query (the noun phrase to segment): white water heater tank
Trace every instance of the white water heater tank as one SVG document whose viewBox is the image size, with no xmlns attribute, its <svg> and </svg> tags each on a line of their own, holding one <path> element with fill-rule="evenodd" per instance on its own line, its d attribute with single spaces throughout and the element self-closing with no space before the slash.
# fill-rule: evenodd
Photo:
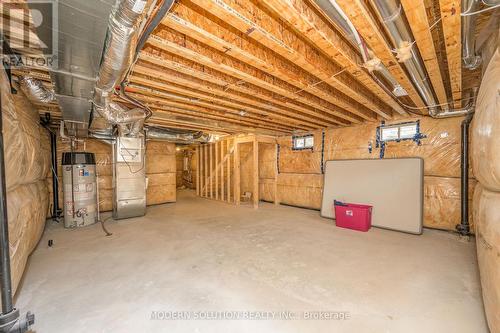
<svg viewBox="0 0 500 333">
<path fill-rule="evenodd" d="M 96 166 L 94 154 L 85 152 L 65 152 L 62 156 L 64 211 L 64 224 L 66 228 L 72 228 L 81 227 L 93 224 L 97 222 L 97 197 Z"/>
</svg>

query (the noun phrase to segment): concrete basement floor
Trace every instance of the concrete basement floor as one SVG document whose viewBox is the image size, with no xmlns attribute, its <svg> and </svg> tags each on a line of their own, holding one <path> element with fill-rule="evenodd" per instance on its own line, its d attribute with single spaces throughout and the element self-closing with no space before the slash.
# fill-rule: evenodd
<svg viewBox="0 0 500 333">
<path fill-rule="evenodd" d="M 180 191 L 177 203 L 149 207 L 145 217 L 107 223 L 112 236 L 105 237 L 99 224 L 76 230 L 66 230 L 59 224 L 50 223 L 37 249 L 32 255 L 16 300 L 16 306 L 24 311 L 31 310 L 36 314 L 35 331 L 40 333 L 79 332 L 321 332 L 487 332 L 481 299 L 474 243 L 462 241 L 450 233 L 428 230 L 420 237 L 376 228 L 367 233 L 356 232 L 335 227 L 331 220 L 324 219 L 315 211 L 262 203 L 259 211 L 246 206 L 239 207 L 195 197 L 191 191 Z M 245 316 L 245 311 L 275 311 L 297 319 L 253 320 L 151 320 L 154 311 L 164 318 L 175 315 L 214 316 L 216 311 L 242 311 L 225 313 L 226 317 Z M 303 320 L 311 311 L 325 311 L 332 316 L 342 316 L 335 312 L 346 312 L 347 319 Z M 55 242 L 52 248 L 47 245 L 49 238 Z M 254 316 L 265 314 L 252 312 Z"/>
</svg>

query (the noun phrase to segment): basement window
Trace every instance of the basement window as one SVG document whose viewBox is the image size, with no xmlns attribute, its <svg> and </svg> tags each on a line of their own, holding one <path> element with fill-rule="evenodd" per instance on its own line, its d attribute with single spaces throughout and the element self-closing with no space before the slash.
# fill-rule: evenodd
<svg viewBox="0 0 500 333">
<path fill-rule="evenodd" d="M 303 150 L 310 149 L 312 150 L 314 146 L 314 137 L 311 133 L 310 135 L 298 136 L 293 136 L 292 139 L 292 150 Z"/>
<path fill-rule="evenodd" d="M 404 123 L 379 127 L 380 141 L 386 142 L 391 141 L 397 141 L 410 139 L 414 139 L 420 136 L 419 126 L 418 122 L 407 122 L 409 123 Z"/>
</svg>

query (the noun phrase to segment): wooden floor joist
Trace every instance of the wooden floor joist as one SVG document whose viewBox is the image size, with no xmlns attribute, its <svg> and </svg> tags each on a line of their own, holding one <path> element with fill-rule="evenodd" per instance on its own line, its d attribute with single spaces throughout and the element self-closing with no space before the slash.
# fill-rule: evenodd
<svg viewBox="0 0 500 333">
<path fill-rule="evenodd" d="M 307 126 L 313 125 L 334 125 L 338 123 L 326 121 L 317 121 L 309 118 L 309 121 L 298 119 L 289 111 L 274 107 L 268 103 L 261 102 L 257 99 L 234 94 L 224 90 L 225 89 L 216 85 L 201 84 L 200 81 L 185 79 L 177 75 L 175 76 L 167 71 L 159 72 L 156 70 L 139 65 L 134 67 L 134 73 L 138 73 L 151 76 L 174 84 L 184 86 L 193 90 L 211 94 L 222 97 L 235 102 L 228 105 L 236 105 L 236 107 L 242 110 L 248 110 L 247 104 L 256 108 L 255 109 L 251 108 L 248 112 L 254 112 L 268 116 L 273 115 L 290 115 L 290 118 L 284 117 L 282 118 L 285 120 Z M 236 104 L 241 102 L 243 104 Z"/>
<path fill-rule="evenodd" d="M 260 128 L 266 130 L 272 131 L 276 133 L 289 133 L 293 130 L 286 128 L 279 127 L 275 127 L 268 125 L 264 125 L 260 123 L 255 123 L 250 121 L 244 122 L 238 121 L 226 116 L 217 116 L 206 114 L 201 114 L 194 112 L 190 113 L 185 111 L 187 110 L 168 107 L 160 107 L 147 103 L 145 104 L 160 114 L 168 114 L 180 116 L 187 116 L 194 117 L 200 120 L 209 120 L 218 122 L 218 127 L 224 128 L 225 127 L 231 127 L 227 125 L 240 125 L 239 130 L 244 131 L 245 127 L 250 128 Z"/>
<path fill-rule="evenodd" d="M 219 109 L 223 111 L 230 110 L 237 114 L 243 111 L 245 114 L 266 114 L 267 121 L 273 122 L 274 120 L 271 113 L 269 113 L 264 110 L 253 108 L 243 104 L 239 104 L 234 102 L 213 96 L 203 94 L 191 89 L 185 89 L 175 86 L 137 76 L 130 76 L 130 82 L 134 83 L 138 83 L 155 89 L 161 91 L 169 92 L 199 99 L 214 104 L 213 108 Z M 300 128 L 300 124 L 297 124 L 298 128 Z M 311 125 L 303 125 L 307 127 Z"/>
<path fill-rule="evenodd" d="M 260 127 L 264 129 L 275 130 L 281 132 L 290 132 L 297 128 L 281 125 L 274 125 L 271 123 L 263 121 L 257 117 L 249 117 L 244 119 L 236 115 L 215 110 L 211 110 L 204 108 L 182 103 L 172 102 L 172 95 L 167 98 L 162 97 L 159 93 L 144 89 L 141 94 L 135 93 L 129 93 L 130 96 L 142 101 L 148 106 L 154 109 L 167 111 L 181 115 L 191 116 L 192 117 L 210 119 L 222 121 L 225 122 L 221 126 L 228 123 L 232 123 L 244 126 L 257 127 Z M 137 87 L 136 91 L 138 92 L 142 90 Z M 307 131 L 308 129 L 304 127 L 303 131 Z M 239 130 L 244 130 L 243 126 Z M 152 94 L 153 98 L 148 94 Z"/>
<path fill-rule="evenodd" d="M 393 97 L 387 93 L 361 65 L 362 59 L 343 38 L 339 33 L 326 24 L 318 14 L 303 1 L 262 0 L 262 2 L 276 14 L 284 19 L 300 33 L 301 37 L 308 40 L 341 66 L 351 75 L 366 87 L 382 101 L 398 113 L 402 114 L 406 114 L 402 107 L 395 101 Z M 378 113 L 385 118 L 391 117 L 389 113 L 383 111 L 383 107 L 380 109 L 373 109 Z M 342 73 L 341 76 L 346 76 L 346 73 Z"/>
<path fill-rule="evenodd" d="M 303 119 L 309 120 L 313 122 L 331 122 L 342 125 L 348 124 L 345 120 L 339 118 L 326 113 L 322 110 L 314 109 L 290 99 L 279 97 L 268 91 L 228 76 L 222 77 L 222 73 L 217 76 L 193 68 L 178 62 L 159 57 L 145 52 L 141 52 L 140 59 L 153 64 L 170 69 L 189 76 L 218 85 L 225 91 L 239 93 L 269 103 L 273 106 L 285 108 L 286 111 L 282 111 L 284 115 L 293 116 Z"/>
<path fill-rule="evenodd" d="M 462 90 L 462 71 L 461 48 L 461 0 L 439 0 L 439 4 L 442 18 L 441 23 L 445 42 L 446 54 L 448 66 L 449 78 L 454 106 L 456 108 L 461 108 Z"/>
<path fill-rule="evenodd" d="M 224 115 L 232 115 L 244 121 L 247 119 L 257 118 L 259 123 L 266 124 L 284 125 L 282 120 L 271 117 L 261 115 L 259 120 L 259 114 L 251 113 L 246 113 L 243 117 L 240 113 L 240 109 L 231 107 L 221 106 L 218 104 L 213 103 L 208 100 L 203 100 L 198 97 L 185 97 L 196 94 L 195 92 L 190 92 L 186 93 L 186 96 L 179 96 L 177 92 L 171 93 L 171 86 L 164 87 L 162 83 L 153 83 L 134 76 L 130 78 L 132 83 L 137 83 L 148 86 L 147 88 L 134 85 L 133 87 L 139 92 L 148 95 L 163 99 L 168 104 L 170 99 L 179 100 L 183 100 L 189 103 L 194 103 L 205 108 L 210 112 L 210 108 L 217 111 Z M 288 122 L 287 126 L 291 129 L 299 129 L 304 130 L 314 128 L 310 125 L 293 124 L 292 122 Z"/>
<path fill-rule="evenodd" d="M 397 118 L 410 114 L 404 103 L 424 109 L 425 104 L 404 63 L 397 62 L 394 42 L 373 0 L 336 0 L 363 39 L 363 44 L 382 62 L 408 95 L 398 98 L 379 81 L 380 77 L 372 74 L 366 69 L 360 52 L 344 31 L 315 0 L 176 0 L 174 5 L 148 39 L 126 79 L 126 91 L 154 112 L 146 121 L 147 125 L 206 131 L 223 135 L 240 133 L 278 135 L 308 133 L 322 129 Z M 481 72 L 462 71 L 461 0 L 435 0 L 423 1 L 401 0 L 401 12 L 407 22 L 419 53 L 438 103 L 447 103 L 456 108 L 462 106 L 463 92 L 480 85 Z M 220 199 L 231 201 L 231 191 L 235 192 L 237 202 L 242 189 L 233 182 L 238 176 L 224 165 L 213 175 L 213 168 L 198 160 L 200 173 L 197 186 L 200 193 Z M 4 34 L 15 50 L 25 57 L 41 56 L 42 52 L 39 47 L 20 48 L 22 39 L 20 27 L 27 27 L 30 39 L 36 34 L 30 14 L 23 17 L 2 13 L 3 17 L 18 23 L 18 27 Z M 55 89 L 49 68 L 35 63 L 11 70 L 14 77 L 30 76 L 41 81 L 46 88 Z M 232 146 L 228 139 L 218 145 L 200 148 L 198 152 L 212 158 L 217 166 Z M 64 118 L 58 103 L 32 103 L 42 118 L 49 114 L 54 123 Z M 117 90 L 112 99 L 128 108 L 136 107 L 119 96 Z M 478 32 L 491 13 L 478 14 Z M 212 185 L 203 187 L 204 171 L 212 178 Z M 227 164 L 239 164 L 232 155 Z"/>
<path fill-rule="evenodd" d="M 375 96 L 353 79 L 343 75 L 341 66 L 330 64 L 326 57 L 319 57 L 315 63 L 311 63 L 305 56 L 296 51 L 291 55 L 288 51 L 277 52 L 291 62 L 286 64 L 270 50 L 263 48 L 248 41 L 242 33 L 236 34 L 213 21 L 184 6 L 176 6 L 176 13 L 185 17 L 181 17 L 170 13 L 162 22 L 169 27 L 237 59 L 294 85 L 299 88 L 368 120 L 374 120 L 374 112 L 381 112 L 386 118 L 390 117 L 390 110 L 385 113 L 382 110 L 390 108 L 380 103 Z M 239 25 L 241 30 L 247 27 Z M 356 100 L 348 96 L 354 95 Z M 365 98 L 367 94 L 371 98 Z M 226 41 L 231 39 L 231 43 Z"/>
<path fill-rule="evenodd" d="M 350 20 L 354 25 L 360 34 L 374 53 L 382 62 L 386 66 L 389 71 L 407 92 L 409 97 L 417 107 L 425 107 L 425 104 L 421 98 L 403 69 L 402 64 L 398 62 L 391 48 L 385 40 L 382 32 L 362 0 L 336 0 Z"/>
<path fill-rule="evenodd" d="M 423 1 L 405 0 L 401 0 L 402 5 L 407 19 L 423 61 L 435 92 L 439 103 L 447 103 L 448 101 L 441 72 L 436 53 L 428 19 L 424 2 Z"/>
<path fill-rule="evenodd" d="M 240 70 L 220 62 L 215 61 L 208 57 L 198 53 L 188 48 L 154 35 L 149 38 L 148 43 L 153 46 L 163 50 L 186 58 L 195 62 L 212 68 L 216 70 L 250 83 L 261 87 L 270 91 L 310 106 L 353 123 L 360 123 L 363 119 L 352 114 L 315 96 L 294 90 L 295 89 L 288 89 L 258 78 Z"/>
</svg>

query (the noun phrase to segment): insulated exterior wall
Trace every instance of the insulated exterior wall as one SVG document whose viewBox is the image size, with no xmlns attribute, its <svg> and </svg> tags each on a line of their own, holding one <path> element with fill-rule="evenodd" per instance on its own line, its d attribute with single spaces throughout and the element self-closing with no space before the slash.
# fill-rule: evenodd
<svg viewBox="0 0 500 333">
<path fill-rule="evenodd" d="M 487 320 L 491 332 L 500 332 L 500 98 L 499 94 L 500 88 L 500 51 L 498 45 L 490 61 L 484 75 L 477 99 L 476 109 L 471 128 L 471 149 L 473 169 L 479 183 L 477 192 L 474 197 L 474 205 L 473 209 L 476 226 L 476 237 L 477 251 L 483 298 Z"/>
<path fill-rule="evenodd" d="M 146 193 L 146 197 L 147 205 L 175 202 L 176 200 L 176 171 L 175 144 L 173 143 L 161 141 L 147 141 L 146 148 L 146 176 L 148 179 L 148 187 Z"/>
<path fill-rule="evenodd" d="M 424 159 L 424 226 L 450 230 L 455 230 L 455 225 L 460 222 L 460 142 L 461 135 L 460 126 L 463 118 L 434 119 L 427 117 L 414 117 L 387 122 L 386 125 L 419 120 L 421 133 L 426 136 L 419 145 L 412 140 L 386 143 L 385 158 L 420 157 Z M 278 192 L 282 203 L 315 209 L 319 209 L 321 205 L 323 182 L 321 171 L 321 161 L 322 131 L 314 131 L 314 150 L 292 151 L 292 136 L 279 137 L 278 142 L 280 146 L 278 186 Z M 325 130 L 324 139 L 324 161 L 336 159 L 380 159 L 380 149 L 376 147 L 376 130 L 380 123 L 366 123 L 355 126 L 329 129 Z M 475 185 L 475 179 L 471 176 L 471 186 Z M 373 146 L 369 152 L 369 144 Z"/>
<path fill-rule="evenodd" d="M 19 89 L 16 95 L 10 94 L 10 86 L 4 70 L 0 72 L 0 87 L 2 102 L 2 112 L 4 147 L 6 175 L 7 205 L 10 254 L 13 292 L 15 293 L 25 268 L 28 257 L 38 242 L 43 232 L 49 206 L 47 185 L 45 178 L 50 169 L 50 143 L 48 133 L 39 124 L 39 115 L 37 111 Z"/>
<path fill-rule="evenodd" d="M 175 180 L 176 165 L 175 164 L 175 144 L 161 141 L 147 141 L 146 146 L 146 176 L 148 179 L 148 187 L 146 193 L 146 197 L 147 205 L 174 202 L 176 201 Z M 112 154 L 111 145 L 96 139 L 89 138 L 82 141 L 77 141 L 74 150 L 91 152 L 95 154 L 98 178 L 99 196 L 99 208 L 101 212 L 112 210 L 113 191 L 112 184 Z M 57 142 L 58 178 L 62 184 L 62 179 L 61 158 L 63 152 L 69 152 L 71 149 L 69 141 L 63 140 L 58 135 Z M 49 172 L 47 175 L 49 183 L 50 200 L 52 201 L 52 176 Z M 63 207 L 62 185 L 59 187 L 59 207 Z"/>
<path fill-rule="evenodd" d="M 274 197 L 274 182 L 276 175 L 276 144 L 269 144 L 259 143 L 259 165 L 258 163 L 259 170 L 259 196 L 260 200 L 272 202 L 275 198 Z"/>
<path fill-rule="evenodd" d="M 176 151 L 176 186 L 178 187 L 182 187 L 183 185 L 183 173 L 184 159 L 184 155 L 182 151 Z"/>
</svg>

